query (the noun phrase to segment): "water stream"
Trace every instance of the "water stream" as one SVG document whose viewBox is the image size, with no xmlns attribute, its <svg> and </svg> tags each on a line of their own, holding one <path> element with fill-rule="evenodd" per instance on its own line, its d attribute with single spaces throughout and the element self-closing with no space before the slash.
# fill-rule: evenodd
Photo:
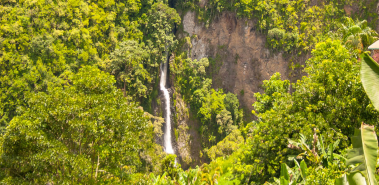
<svg viewBox="0 0 379 185">
<path fill-rule="evenodd" d="M 161 72 L 160 87 L 163 92 L 165 101 L 165 113 L 166 113 L 164 117 L 166 122 L 166 128 L 164 134 L 164 144 L 165 152 L 169 154 L 174 154 L 174 151 L 172 146 L 171 137 L 171 122 L 170 118 L 171 114 L 170 105 L 170 96 L 168 91 L 166 87 L 167 76 L 168 60 L 164 63 L 162 61 L 161 68 Z"/>
</svg>

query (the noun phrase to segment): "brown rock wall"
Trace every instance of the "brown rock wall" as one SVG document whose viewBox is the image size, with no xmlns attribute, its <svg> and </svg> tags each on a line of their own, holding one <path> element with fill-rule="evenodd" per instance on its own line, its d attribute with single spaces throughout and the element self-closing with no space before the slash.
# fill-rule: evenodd
<svg viewBox="0 0 379 185">
<path fill-rule="evenodd" d="M 184 33 L 179 33 L 178 37 L 192 36 L 192 48 L 190 54 L 191 59 L 200 59 L 204 57 L 210 57 L 215 60 L 214 65 L 209 68 L 212 75 L 214 89 L 221 88 L 228 92 L 232 92 L 238 95 L 240 102 L 246 113 L 248 120 L 252 119 L 251 115 L 252 105 L 255 102 L 254 93 L 262 91 L 261 85 L 263 80 L 267 80 L 276 72 L 280 72 L 283 78 L 293 80 L 297 79 L 301 76 L 300 69 L 294 71 L 289 69 L 289 65 L 293 63 L 304 63 L 308 56 L 299 57 L 287 54 L 286 56 L 280 52 L 275 52 L 267 49 L 265 36 L 256 31 L 254 20 L 243 19 L 239 19 L 232 13 L 224 13 L 213 21 L 207 29 L 202 23 L 197 22 L 195 12 L 188 12 L 184 15 L 183 22 Z"/>
</svg>

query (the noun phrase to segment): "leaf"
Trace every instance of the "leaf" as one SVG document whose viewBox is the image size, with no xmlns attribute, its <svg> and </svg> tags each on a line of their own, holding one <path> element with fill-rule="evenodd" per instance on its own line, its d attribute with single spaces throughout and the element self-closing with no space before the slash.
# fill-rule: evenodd
<svg viewBox="0 0 379 185">
<path fill-rule="evenodd" d="M 312 152 L 312 151 L 305 143 L 303 144 L 302 145 L 302 149 L 306 151 L 308 155 L 307 156 L 307 160 L 308 158 L 311 162 L 316 164 L 320 162 L 319 161 L 320 158 Z"/>
<path fill-rule="evenodd" d="M 366 185 L 366 181 L 362 174 L 360 172 L 356 172 L 354 173 L 349 174 L 348 173 L 347 178 L 349 185 Z"/>
<path fill-rule="evenodd" d="M 366 185 L 366 181 L 362 174 L 360 172 L 357 172 L 349 174 L 344 174 L 342 177 L 335 179 L 335 185 Z"/>
<path fill-rule="evenodd" d="M 317 140 L 319 149 L 320 151 L 321 149 L 322 155 L 326 155 L 325 148 L 323 140 L 323 136 L 321 135 L 318 141 Z"/>
<path fill-rule="evenodd" d="M 346 174 L 345 173 L 342 177 L 335 179 L 335 185 L 347 185 L 350 183 L 348 183 Z"/>
<path fill-rule="evenodd" d="M 304 160 L 302 162 L 301 160 L 300 167 L 301 171 L 301 175 L 304 181 L 306 180 L 306 176 L 308 176 L 306 174 L 307 166 Z"/>
<path fill-rule="evenodd" d="M 300 168 L 300 166 L 296 159 L 293 160 L 298 168 Z"/>
<path fill-rule="evenodd" d="M 279 179 L 275 177 L 274 176 L 274 181 L 276 184 L 280 184 L 280 179 Z"/>
<path fill-rule="evenodd" d="M 334 150 L 333 144 L 331 144 L 329 145 L 328 156 L 328 162 L 333 163 L 334 157 L 333 149 Z"/>
<path fill-rule="evenodd" d="M 287 179 L 287 184 L 289 181 L 289 174 L 287 169 L 287 165 L 284 163 L 281 164 L 280 178 L 282 179 L 282 176 L 286 181 Z"/>
<path fill-rule="evenodd" d="M 337 148 L 340 141 L 340 139 L 339 139 L 335 141 L 333 145 L 333 150 Z"/>
<path fill-rule="evenodd" d="M 347 159 L 347 166 L 352 165 L 359 165 L 350 172 L 361 172 L 366 178 L 368 185 L 376 185 L 377 183 L 375 179 L 375 168 L 377 157 L 377 149 L 378 145 L 377 138 L 375 133 L 374 126 L 365 125 L 363 122 L 360 130 L 356 129 L 353 137 L 352 138 L 353 149 L 348 151 Z"/>
<path fill-rule="evenodd" d="M 344 157 L 338 154 L 334 153 L 333 152 L 333 156 L 337 159 L 343 162 L 346 162 L 347 159 Z"/>
<path fill-rule="evenodd" d="M 361 80 L 364 88 L 368 96 L 376 109 L 379 110 L 379 65 L 366 53 L 365 53 L 361 55 L 362 60 L 361 69 Z"/>
<path fill-rule="evenodd" d="M 289 185 L 289 180 L 285 179 L 282 175 L 280 178 L 280 185 Z"/>
<path fill-rule="evenodd" d="M 357 25 L 355 25 L 351 27 L 350 26 L 349 31 L 350 33 L 355 34 L 359 33 L 362 29 Z"/>
</svg>

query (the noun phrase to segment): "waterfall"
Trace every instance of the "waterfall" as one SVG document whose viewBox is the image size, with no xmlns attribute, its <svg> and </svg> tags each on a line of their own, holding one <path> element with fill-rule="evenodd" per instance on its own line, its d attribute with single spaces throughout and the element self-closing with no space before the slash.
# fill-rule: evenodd
<svg viewBox="0 0 379 185">
<path fill-rule="evenodd" d="M 171 141 L 171 122 L 170 118 L 171 113 L 170 106 L 170 96 L 168 91 L 166 87 L 167 76 L 168 60 L 164 63 L 162 61 L 161 68 L 161 72 L 160 87 L 163 92 L 165 101 L 165 109 L 166 113 L 164 117 L 166 122 L 166 128 L 164 134 L 164 144 L 165 152 L 169 154 L 174 154 L 174 152 Z"/>
</svg>

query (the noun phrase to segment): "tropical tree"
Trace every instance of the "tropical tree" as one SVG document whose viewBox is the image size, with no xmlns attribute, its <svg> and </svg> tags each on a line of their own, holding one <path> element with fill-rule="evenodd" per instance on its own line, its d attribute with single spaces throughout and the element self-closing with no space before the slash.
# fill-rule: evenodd
<svg viewBox="0 0 379 185">
<path fill-rule="evenodd" d="M 378 154 L 378 142 L 374 127 L 366 124 L 362 123 L 361 128 L 355 130 L 355 133 L 352 139 L 353 148 L 347 151 L 346 166 L 350 166 L 352 168 L 347 169 L 345 174 L 344 174 L 334 182 L 337 184 L 345 185 L 352 184 L 352 185 L 359 184 L 377 185 L 377 182 L 375 177 L 376 171 L 376 166 Z M 378 110 L 379 106 L 377 93 L 379 89 L 379 66 L 366 52 L 360 57 L 362 58 L 361 71 L 361 77 L 362 83 L 375 108 Z M 320 161 L 318 155 L 305 144 L 304 135 L 299 144 L 290 140 L 290 146 L 295 147 L 300 145 L 304 150 L 310 154 L 311 158 L 307 157 L 309 159 L 313 159 L 313 161 Z M 342 157 L 337 154 L 333 154 L 333 148 L 337 145 L 335 144 L 330 146 L 331 149 L 328 153 L 328 162 L 333 161 L 333 156 Z M 325 153 L 323 148 L 321 151 Z M 320 144 L 319 146 L 324 146 Z"/>
<path fill-rule="evenodd" d="M 230 155 L 240 147 L 240 145 L 244 143 L 244 139 L 241 134 L 241 131 L 238 129 L 234 129 L 236 130 L 231 131 L 231 133 L 226 136 L 223 140 L 217 143 L 217 145 L 213 146 L 207 150 L 207 154 L 209 158 L 213 161 L 217 159 L 215 158 L 222 157 L 226 157 Z"/>
<path fill-rule="evenodd" d="M 347 165 L 351 165 L 355 166 L 347 177 L 342 177 L 339 182 L 347 184 L 347 182 L 351 184 L 357 184 L 356 182 L 369 184 L 370 185 L 376 185 L 377 183 L 375 176 L 376 172 L 376 165 L 378 150 L 378 145 L 377 136 L 375 132 L 374 126 L 362 124 L 361 128 L 360 130 L 356 130 L 353 138 L 353 149 L 349 151 Z M 361 67 L 361 77 L 363 86 L 368 96 L 377 110 L 379 110 L 379 98 L 378 94 L 379 86 L 379 67 L 378 63 L 371 58 L 367 52 L 361 55 L 362 60 Z"/>
<path fill-rule="evenodd" d="M 347 184 L 346 181 L 341 179 L 347 179 L 348 184 L 359 184 L 376 185 L 377 183 L 376 178 L 375 180 L 376 168 L 377 157 L 378 145 L 377 136 L 375 132 L 374 126 L 365 125 L 363 122 L 361 128 L 356 130 L 355 134 L 352 138 L 353 148 L 354 149 L 348 150 L 346 166 L 350 165 L 354 167 L 346 176 L 339 180 Z"/>
<path fill-rule="evenodd" d="M 171 32 L 175 25 L 180 23 L 181 19 L 175 9 L 171 8 L 166 4 L 162 2 L 154 3 L 151 8 L 148 12 L 147 22 L 145 22 L 145 42 L 147 47 L 150 51 L 150 66 L 154 67 L 158 67 L 161 62 L 166 61 L 167 57 L 167 53 L 174 43 L 175 45 L 174 34 Z"/>
<path fill-rule="evenodd" d="M 253 106 L 254 106 L 256 111 L 260 112 L 264 112 L 271 109 L 275 100 L 289 92 L 290 83 L 289 80 L 281 80 L 281 74 L 279 73 L 274 73 L 270 78 L 270 80 L 264 80 L 262 86 L 265 90 L 264 94 L 259 93 L 259 92 L 254 94 L 254 95 L 257 99 Z"/>
<path fill-rule="evenodd" d="M 167 15 L 172 15 L 177 23 L 180 18 L 174 9 L 159 9 L 161 19 L 169 20 L 154 27 L 158 22 L 154 19 L 155 15 L 150 14 L 154 1 L 149 0 L 105 1 L 93 3 L 81 0 L 73 1 L 48 1 L 44 2 L 18 1 L 0 1 L 0 8 L 0 36 L 0 121 L 2 133 L 13 117 L 20 115 L 20 108 L 26 106 L 28 92 L 46 92 L 48 83 L 60 83 L 57 77 L 67 70 L 75 72 L 84 65 L 94 65 L 103 66 L 104 62 L 109 62 L 111 52 L 115 56 L 112 60 L 120 59 L 117 53 L 123 51 L 121 42 L 129 42 L 134 39 L 144 51 L 132 50 L 137 54 L 143 54 L 139 57 L 145 58 L 145 53 L 152 53 L 156 55 L 163 51 L 161 45 L 162 40 L 173 42 L 173 35 L 166 30 L 171 30 L 173 23 Z M 150 92 L 151 87 L 150 78 L 156 76 L 158 66 L 153 63 L 161 60 L 143 60 L 143 63 L 136 59 L 134 54 L 135 70 L 122 69 L 118 63 L 131 63 L 124 52 L 124 60 L 116 62 L 114 70 L 117 78 L 117 86 L 122 87 L 124 81 L 128 81 L 130 95 L 134 93 L 132 87 L 136 89 L 136 97 L 143 97 Z M 168 34 L 170 38 L 155 34 L 157 40 L 153 40 L 152 35 L 165 28 L 164 34 Z M 132 74 L 132 78 L 120 77 L 122 72 Z M 156 4 L 154 10 L 158 9 Z M 143 48 L 141 43 L 145 43 Z"/>
<path fill-rule="evenodd" d="M 162 161 L 161 166 L 161 173 L 167 174 L 167 178 L 168 177 L 173 181 L 178 181 L 180 178 L 180 174 L 183 170 L 182 171 L 181 166 L 176 160 L 177 156 L 173 154 L 169 154 L 171 155 L 167 155 Z"/>
<path fill-rule="evenodd" d="M 341 35 L 342 40 L 346 43 L 345 44 L 353 48 L 353 49 L 357 49 L 361 51 L 366 50 L 366 48 L 376 40 L 378 34 L 367 25 L 367 21 L 366 20 L 360 21 L 356 20 L 356 21 L 349 17 L 345 17 L 345 22 L 342 26 L 338 31 Z"/>
<path fill-rule="evenodd" d="M 379 111 L 379 66 L 377 62 L 368 55 L 368 53 L 363 53 L 365 54 L 361 55 L 362 60 L 361 69 L 361 77 L 363 86 L 368 96 L 372 102 L 374 107 Z"/>
<path fill-rule="evenodd" d="M 124 91 L 124 96 L 129 95 L 138 98 L 142 97 L 146 98 L 148 93 L 148 84 L 151 83 L 152 78 L 148 72 L 145 68 L 145 62 L 148 58 L 149 54 L 145 49 L 144 51 L 143 45 L 138 44 L 138 42 L 133 40 L 128 40 L 120 43 L 119 47 L 114 50 L 111 54 L 107 66 L 105 66 L 108 71 L 115 75 L 118 85 Z"/>
<path fill-rule="evenodd" d="M 243 117 L 243 113 L 242 108 L 240 111 L 239 108 L 239 102 L 238 98 L 235 94 L 228 92 L 230 93 L 227 93 L 224 99 L 225 109 L 229 111 L 231 113 L 234 125 L 240 125 L 242 122 Z"/>
<path fill-rule="evenodd" d="M 62 77 L 66 85 L 51 85 L 46 92 L 41 92 L 30 95 L 28 105 L 23 114 L 14 118 L 10 123 L 5 133 L 0 139 L 0 163 L 2 170 L 2 182 L 8 184 L 34 183 L 38 184 L 57 183 L 71 183 L 76 182 L 85 184 L 94 183 L 113 183 L 126 182 L 141 164 L 139 152 L 142 148 L 139 138 L 148 127 L 149 119 L 136 104 L 126 99 L 114 85 L 115 81 L 112 76 L 94 67 L 87 66 L 80 69 L 78 74 L 66 73 Z"/>
<path fill-rule="evenodd" d="M 237 129 L 237 127 L 233 128 L 232 129 L 233 124 L 233 120 L 230 112 L 224 109 L 216 116 L 216 121 L 218 126 L 218 130 L 219 134 L 224 134 L 224 132 L 227 136 L 232 130 Z"/>
<path fill-rule="evenodd" d="M 249 124 L 246 129 L 247 133 L 246 145 L 242 147 L 239 157 L 241 162 L 234 165 L 235 174 L 240 175 L 241 181 L 248 182 L 262 183 L 273 176 L 279 176 L 280 162 L 288 162 L 288 155 L 296 155 L 295 151 L 288 148 L 288 139 L 296 139 L 300 137 L 300 133 L 308 137 L 314 136 L 314 128 L 317 128 L 317 132 L 322 133 L 324 137 L 324 142 L 332 143 L 340 138 L 340 143 L 336 149 L 347 148 L 350 144 L 348 137 L 354 134 L 354 130 L 360 126 L 363 121 L 376 126 L 379 121 L 375 110 L 365 92 L 362 86 L 359 75 L 359 61 L 354 59 L 351 54 L 339 40 L 327 40 L 316 45 L 316 47 L 312 52 L 312 56 L 307 62 L 307 66 L 304 71 L 309 74 L 291 85 L 294 92 L 289 93 L 286 83 L 278 81 L 273 78 L 267 87 L 267 94 L 262 94 L 261 99 L 257 98 L 258 112 L 257 114 L 258 120 Z"/>
</svg>

